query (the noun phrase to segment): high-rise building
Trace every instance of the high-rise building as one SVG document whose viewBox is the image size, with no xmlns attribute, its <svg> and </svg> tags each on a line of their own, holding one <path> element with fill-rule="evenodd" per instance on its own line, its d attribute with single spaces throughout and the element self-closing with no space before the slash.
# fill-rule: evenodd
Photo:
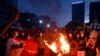
<svg viewBox="0 0 100 56">
<path fill-rule="evenodd" d="M 89 13 L 90 19 L 90 23 L 100 23 L 100 1 L 95 1 L 97 2 L 91 2 L 90 5 L 90 15 Z"/>
<path fill-rule="evenodd" d="M 72 5 L 72 22 L 83 23 L 84 23 L 84 19 L 85 15 L 84 17 L 85 13 L 85 2 L 83 1 L 79 1 L 81 2 L 73 2 Z"/>
</svg>

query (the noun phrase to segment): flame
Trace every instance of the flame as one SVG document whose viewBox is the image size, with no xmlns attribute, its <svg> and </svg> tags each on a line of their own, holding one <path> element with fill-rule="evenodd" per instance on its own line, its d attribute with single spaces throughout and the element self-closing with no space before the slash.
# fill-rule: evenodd
<svg viewBox="0 0 100 56">
<path fill-rule="evenodd" d="M 56 56 L 62 56 L 61 53 L 57 53 L 59 54 Z"/>
<path fill-rule="evenodd" d="M 55 40 L 51 45 L 46 42 L 48 41 L 44 41 L 46 46 L 51 49 L 54 53 L 58 53 L 58 55 L 56 56 L 62 56 L 63 54 L 67 54 L 70 50 L 70 46 L 66 40 L 65 41 L 65 36 L 61 33 L 57 43 Z"/>
<path fill-rule="evenodd" d="M 70 48 L 69 44 L 68 43 L 65 39 L 65 37 L 62 33 L 60 39 L 61 46 L 60 46 L 63 53 L 65 54 L 69 52 Z"/>
<path fill-rule="evenodd" d="M 56 44 L 54 41 L 50 46 L 47 42 L 48 41 L 44 41 L 46 46 L 51 49 L 54 53 L 57 53 L 57 49 Z"/>
</svg>

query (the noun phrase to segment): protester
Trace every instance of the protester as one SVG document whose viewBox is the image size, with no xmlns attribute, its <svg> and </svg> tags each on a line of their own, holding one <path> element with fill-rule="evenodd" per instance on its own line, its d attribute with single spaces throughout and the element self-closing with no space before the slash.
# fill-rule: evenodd
<svg viewBox="0 0 100 56">
<path fill-rule="evenodd" d="M 19 33 L 19 37 L 21 40 L 25 40 L 25 34 L 26 34 L 24 31 L 20 31 Z"/>
<path fill-rule="evenodd" d="M 88 52 L 87 56 L 96 56 L 96 46 L 97 36 L 97 32 L 94 30 L 93 29 L 90 33 L 90 37 L 87 42 Z"/>
<path fill-rule="evenodd" d="M 77 41 L 78 45 L 78 49 L 77 56 L 86 56 L 85 53 L 86 42 L 85 39 L 85 32 L 84 31 L 80 31 L 80 36 Z"/>
<path fill-rule="evenodd" d="M 44 47 L 45 43 L 44 42 L 43 33 L 40 33 L 40 36 L 38 38 L 39 50 L 38 54 L 39 56 L 43 56 L 44 54 Z"/>
<path fill-rule="evenodd" d="M 21 56 L 36 56 L 38 52 L 38 45 L 33 36 L 34 35 L 28 34 L 27 34 L 26 38 L 27 38 L 24 43 L 25 43 L 24 48 L 22 52 Z"/>
<path fill-rule="evenodd" d="M 23 48 L 23 43 L 21 43 L 21 42 L 17 40 L 18 35 L 18 31 L 13 31 L 12 33 L 12 37 L 8 39 L 7 44 L 6 52 L 6 56 L 21 56 L 21 49 L 19 48 Z"/>
<path fill-rule="evenodd" d="M 69 55 L 72 56 L 74 55 L 75 47 L 75 42 L 73 38 L 73 33 L 71 31 L 68 35 L 68 40 L 71 48 L 70 51 Z"/>
</svg>

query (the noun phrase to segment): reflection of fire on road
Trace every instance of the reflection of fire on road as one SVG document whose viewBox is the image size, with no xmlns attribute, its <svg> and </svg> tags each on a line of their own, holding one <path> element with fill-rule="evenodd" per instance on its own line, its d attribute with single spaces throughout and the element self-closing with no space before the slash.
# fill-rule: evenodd
<svg viewBox="0 0 100 56">
<path fill-rule="evenodd" d="M 67 54 L 70 50 L 70 46 L 66 40 L 65 41 L 65 36 L 61 33 L 60 32 L 60 36 L 58 40 L 59 41 L 55 41 L 51 44 L 48 44 L 46 40 L 44 41 L 46 46 L 53 51 L 53 52 L 59 54 L 56 56 L 63 56 L 63 54 Z"/>
</svg>

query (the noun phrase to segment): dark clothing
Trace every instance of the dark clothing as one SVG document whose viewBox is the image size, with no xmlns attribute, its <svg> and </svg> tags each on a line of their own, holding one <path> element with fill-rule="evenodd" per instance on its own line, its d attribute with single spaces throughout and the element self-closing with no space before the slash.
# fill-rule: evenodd
<svg viewBox="0 0 100 56">
<path fill-rule="evenodd" d="M 87 55 L 85 56 L 96 56 L 96 50 L 91 48 L 88 48 Z"/>
<path fill-rule="evenodd" d="M 73 38 L 69 38 L 70 47 L 73 48 L 75 47 L 75 42 Z"/>
<path fill-rule="evenodd" d="M 38 55 L 36 56 L 43 56 L 44 54 L 44 48 L 39 48 L 38 51 Z"/>
<path fill-rule="evenodd" d="M 96 46 L 99 50 L 100 48 L 100 36 L 97 37 Z"/>
<path fill-rule="evenodd" d="M 86 42 L 84 37 L 80 37 L 80 39 L 79 37 L 77 41 L 78 45 L 78 50 L 81 51 L 85 50 L 86 46 Z"/>
</svg>

